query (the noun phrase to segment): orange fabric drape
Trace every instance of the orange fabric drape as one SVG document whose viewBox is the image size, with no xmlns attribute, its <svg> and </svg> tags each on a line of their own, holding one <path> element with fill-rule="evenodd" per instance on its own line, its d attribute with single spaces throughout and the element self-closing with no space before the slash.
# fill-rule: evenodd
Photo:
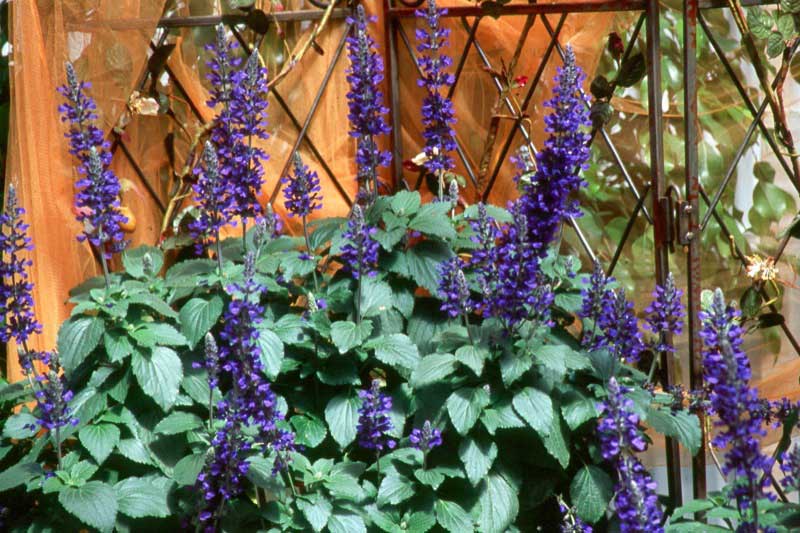
<svg viewBox="0 0 800 533">
<path fill-rule="evenodd" d="M 167 0 L 24 0 L 11 3 L 12 55 L 12 108 L 7 181 L 15 185 L 31 226 L 35 311 L 45 330 L 32 342 L 32 349 L 53 348 L 59 325 L 68 315 L 68 289 L 100 271 L 89 247 L 74 240 L 80 230 L 71 207 L 76 173 L 64 139 L 65 126 L 59 121 L 57 87 L 63 83 L 65 61 L 72 61 L 80 77 L 92 83 L 90 93 L 98 102 L 99 123 L 108 134 L 117 125 L 122 145 L 141 168 L 140 176 L 121 147 L 115 151 L 113 169 L 123 182 L 123 205 L 130 209 L 136 221 L 131 244 L 159 242 L 162 210 L 175 186 L 172 176 L 184 166 L 188 145 L 201 126 L 187 102 L 191 99 L 205 121 L 215 113 L 204 104 L 207 94 L 202 46 L 209 40 L 211 28 L 186 28 L 172 32 L 167 41 L 177 45 L 168 62 L 171 75 L 158 89 L 170 97 L 176 121 L 167 116 L 129 113 L 128 102 L 150 55 L 150 43 Z M 307 133 L 351 199 L 355 194 L 354 140 L 347 134 L 346 73 L 347 60 L 342 54 Z M 454 97 L 458 120 L 456 131 L 474 165 L 480 156 L 490 111 L 496 100 L 495 87 L 472 49 Z M 276 89 L 302 124 L 346 25 L 340 20 L 332 21 L 317 41 L 324 54 L 311 50 Z M 574 46 L 579 62 L 589 74 L 594 71 L 614 14 L 570 15 L 559 39 Z M 272 95 L 269 110 L 269 139 L 262 146 L 269 155 L 262 201 L 269 201 L 297 136 L 297 129 Z M 421 145 L 418 112 L 421 95 L 413 66 L 400 43 L 400 89 L 402 138 L 406 160 L 418 152 Z M 524 17 L 484 19 L 476 37 L 496 66 L 511 58 Z M 348 205 L 303 142 L 299 153 L 321 177 L 325 207 L 315 217 L 345 213 Z M 533 75 L 550 38 L 545 27 L 537 20 L 519 61 L 518 74 Z M 535 142 L 542 141 L 542 103 L 549 95 L 549 84 L 560 61 L 554 53 L 529 109 Z M 182 3 L 169 16 L 205 15 L 217 13 L 219 1 Z M 384 47 L 382 1 L 364 1 L 367 11 L 380 17 L 370 28 L 381 51 Z M 467 38 L 459 19 L 446 20 L 452 32 L 449 54 L 459 56 Z M 506 167 L 490 199 L 501 203 L 516 194 Z M 284 24 L 290 46 L 301 46 L 311 24 Z M 8 357 L 10 380 L 20 378 L 16 357 Z M 301 0 L 284 2 L 286 9 L 310 8 Z M 406 20 L 402 24 L 413 43 L 413 20 Z M 508 126 L 502 124 L 496 147 L 498 151 Z M 272 71 L 279 69 L 274 56 L 265 56 Z M 450 0 L 442 5 L 469 5 L 469 0 Z M 282 196 L 278 195 L 274 210 L 283 214 Z M 468 187 L 463 196 L 472 202 L 476 192 Z M 296 221 L 286 220 L 289 230 L 296 230 Z M 269 11 L 268 2 L 257 2 L 256 6 Z M 410 172 L 405 178 L 413 184 L 417 174 Z M 460 162 L 456 172 L 465 174 Z M 522 142 L 518 135 L 513 148 Z"/>
</svg>

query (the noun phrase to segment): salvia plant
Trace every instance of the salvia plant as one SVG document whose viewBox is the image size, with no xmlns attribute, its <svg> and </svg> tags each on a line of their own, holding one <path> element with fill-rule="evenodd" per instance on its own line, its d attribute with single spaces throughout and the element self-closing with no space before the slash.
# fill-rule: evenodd
<svg viewBox="0 0 800 533">
<path fill-rule="evenodd" d="M 456 531 L 660 532 L 665 531 L 788 531 L 797 526 L 798 507 L 786 499 L 800 486 L 800 451 L 789 442 L 799 414 L 791 402 L 768 403 L 758 397 L 741 341 L 748 324 L 719 291 L 709 298 L 702 317 L 705 390 L 662 389 L 654 379 L 660 356 L 673 356 L 670 338 L 683 330 L 682 295 L 671 275 L 640 316 L 622 288 L 597 264 L 589 274 L 579 274 L 576 261 L 557 252 L 563 222 L 580 214 L 574 200 L 587 159 L 588 114 L 580 93 L 583 76 L 568 48 L 544 122 L 549 138 L 535 155 L 524 148 L 515 156 L 519 197 L 507 206 L 459 205 L 457 186 L 425 205 L 415 190 L 386 195 L 378 174 L 390 156 L 377 148 L 388 129 L 380 90 L 383 66 L 362 7 L 349 20 L 349 109 L 360 195 L 347 218 L 309 218 L 324 202 L 318 176 L 295 154 L 287 176 L 265 176 L 262 164 L 267 156 L 252 141 L 266 139 L 266 73 L 254 56 L 244 57 L 220 27 L 210 49 L 211 106 L 218 112 L 194 171 L 194 217 L 188 228 L 194 245 L 177 260 L 155 247 L 127 248 L 120 229 L 119 182 L 109 169 L 109 149 L 97 125 L 90 88 L 68 65 L 62 110 L 77 168 L 76 196 L 82 240 L 90 242 L 106 266 L 103 277 L 89 279 L 71 291 L 72 315 L 60 328 L 55 352 L 33 352 L 30 340 L 41 332 L 32 297 L 29 224 L 12 188 L 0 221 L 1 340 L 14 342 L 26 379 L 0 389 L 4 418 L 0 448 L 0 505 L 4 528 L 14 531 L 329 531 L 333 533 Z M 700 413 L 712 429 L 710 445 L 729 484 L 706 499 L 671 509 L 641 455 L 658 433 L 675 439 L 692 455 L 701 449 Z M 451 82 L 441 13 L 432 2 L 417 15 L 426 96 L 421 114 L 430 172 L 451 170 L 453 111 L 445 93 Z M 283 234 L 271 208 L 258 202 L 262 183 L 282 181 L 286 210 L 303 223 L 300 238 Z M 775 453 L 765 454 L 760 441 L 770 427 L 783 424 L 784 434 Z M 119 253 L 120 270 L 110 269 L 106 260 Z"/>
</svg>

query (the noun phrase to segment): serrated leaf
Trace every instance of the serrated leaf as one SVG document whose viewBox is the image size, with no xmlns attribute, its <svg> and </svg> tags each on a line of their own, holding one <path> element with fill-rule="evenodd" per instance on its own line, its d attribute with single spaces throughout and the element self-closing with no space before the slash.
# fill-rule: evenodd
<svg viewBox="0 0 800 533">
<path fill-rule="evenodd" d="M 418 191 L 399 191 L 391 198 L 390 207 L 397 215 L 406 216 L 412 215 L 417 212 L 421 204 L 421 199 Z"/>
<path fill-rule="evenodd" d="M 194 348 L 200 340 L 204 338 L 205 334 L 215 325 L 223 310 L 223 301 L 220 296 L 214 295 L 209 299 L 195 298 L 191 299 L 181 308 L 179 316 L 183 334 L 187 339 L 191 348 Z"/>
<path fill-rule="evenodd" d="M 458 361 L 471 369 L 479 378 L 483 370 L 485 360 L 489 358 L 490 354 L 486 348 L 470 344 L 468 345 L 462 346 L 456 350 L 455 355 Z"/>
<path fill-rule="evenodd" d="M 568 428 L 559 415 L 555 414 L 553 418 L 549 434 L 543 437 L 545 447 L 549 454 L 556 459 L 563 468 L 566 469 L 570 461 L 569 436 Z"/>
<path fill-rule="evenodd" d="M 118 442 L 117 447 L 119 453 L 131 461 L 141 464 L 151 464 L 150 455 L 143 443 L 137 438 L 129 438 L 127 439 L 122 439 Z"/>
<path fill-rule="evenodd" d="M 509 351 L 501 357 L 500 362 L 501 376 L 504 384 L 508 387 L 514 383 L 530 369 L 533 363 L 533 358 L 528 354 L 515 351 Z"/>
<path fill-rule="evenodd" d="M 456 233 L 451 220 L 447 215 L 451 208 L 448 202 L 435 202 L 423 205 L 417 214 L 413 217 L 409 223 L 408 228 L 429 235 L 431 235 L 445 239 L 452 239 L 456 237 Z"/>
<path fill-rule="evenodd" d="M 785 48 L 785 42 L 784 38 L 781 33 L 776 31 L 772 31 L 767 38 L 767 43 L 766 52 L 768 57 L 773 58 L 777 57 L 782 54 Z"/>
<path fill-rule="evenodd" d="M 181 411 L 175 411 L 164 418 L 154 427 L 153 432 L 157 434 L 159 433 L 169 435 L 173 435 L 183 433 L 203 427 L 203 420 L 195 414 Z"/>
<path fill-rule="evenodd" d="M 177 463 L 173 469 L 173 473 L 172 477 L 177 484 L 183 486 L 195 485 L 198 476 L 205 464 L 206 460 L 205 454 L 198 453 L 189 455 L 183 458 Z"/>
<path fill-rule="evenodd" d="M 332 505 L 325 498 L 319 497 L 313 503 L 300 497 L 297 501 L 298 507 L 311 525 L 314 531 L 320 532 L 327 524 L 332 512 Z"/>
<path fill-rule="evenodd" d="M 131 333 L 131 337 L 141 346 L 151 348 L 157 345 L 162 346 L 184 346 L 188 344 L 188 340 L 174 327 L 166 323 L 146 322 L 143 326 L 135 330 Z"/>
<path fill-rule="evenodd" d="M 479 386 L 475 388 L 462 388 L 452 393 L 446 401 L 446 405 L 451 421 L 458 432 L 462 435 L 466 435 L 478 419 L 484 407 L 490 403 L 489 393 Z"/>
<path fill-rule="evenodd" d="M 688 413 L 684 411 L 679 411 L 673 414 L 669 410 L 652 407 L 648 409 L 647 418 L 647 424 L 656 431 L 666 436 L 675 438 L 694 455 L 698 452 L 701 442 L 701 433 L 699 421 L 696 415 Z"/>
<path fill-rule="evenodd" d="M 152 268 L 150 275 L 159 272 L 163 264 L 163 252 L 159 249 L 151 246 L 144 245 L 131 249 L 125 250 L 122 255 L 122 262 L 126 272 L 133 277 L 141 278 L 146 276 L 145 268 L 145 255 L 149 256 Z"/>
<path fill-rule="evenodd" d="M 531 387 L 527 387 L 515 395 L 512 402 L 515 410 L 528 424 L 532 428 L 542 437 L 547 436 L 551 429 L 554 416 L 554 411 L 552 401 L 549 395 Z"/>
<path fill-rule="evenodd" d="M 115 524 L 118 506 L 116 494 L 112 487 L 100 481 L 91 481 L 79 487 L 66 486 L 59 492 L 58 500 L 65 509 L 84 523 L 103 531 L 111 531 Z"/>
<path fill-rule="evenodd" d="M 342 394 L 331 399 L 328 403 L 325 409 L 325 418 L 333 438 L 341 447 L 345 447 L 353 441 L 356 435 L 358 416 L 358 411 L 361 402 L 357 396 L 349 396 Z"/>
<path fill-rule="evenodd" d="M 503 477 L 495 472 L 491 472 L 482 483 L 479 501 L 481 509 L 479 517 L 480 531 L 484 533 L 505 533 L 506 529 L 512 524 L 519 511 L 519 504 L 517 496 L 517 490 Z"/>
<path fill-rule="evenodd" d="M 112 424 L 100 423 L 102 424 L 91 424 L 84 427 L 80 430 L 78 436 L 81 443 L 95 460 L 98 464 L 102 464 L 110 454 L 119 441 L 120 431 L 118 427 Z"/>
<path fill-rule="evenodd" d="M 412 342 L 410 338 L 403 334 L 395 333 L 396 334 L 385 335 L 369 341 L 365 347 L 374 349 L 376 359 L 388 365 L 397 365 L 412 370 L 417 367 L 420 361 L 420 356 L 417 346 Z"/>
<path fill-rule="evenodd" d="M 436 353 L 422 358 L 412 374 L 410 382 L 415 388 L 422 387 L 435 383 L 452 374 L 456 368 L 456 358 L 450 354 L 440 354 Z"/>
<path fill-rule="evenodd" d="M 312 415 L 296 415 L 291 418 L 290 422 L 295 430 L 295 438 L 297 443 L 303 446 L 314 448 L 322 442 L 327 434 L 327 430 L 325 424 L 320 420 Z"/>
<path fill-rule="evenodd" d="M 573 503 L 574 509 L 580 518 L 589 523 L 595 523 L 603 517 L 614 493 L 613 482 L 606 472 L 595 466 L 589 465 L 580 469 L 573 478 L 570 487 L 570 498 Z"/>
<path fill-rule="evenodd" d="M 11 439 L 24 439 L 32 437 L 36 434 L 39 425 L 36 418 L 31 413 L 25 412 L 20 412 L 9 417 L 4 424 L 2 436 Z"/>
<path fill-rule="evenodd" d="M 172 481 L 164 477 L 158 476 L 149 476 L 145 477 L 129 477 L 117 483 L 114 487 L 117 497 L 119 512 L 132 518 L 155 517 L 167 517 L 170 513 L 168 498 Z"/>
<path fill-rule="evenodd" d="M 112 331 L 106 331 L 103 336 L 106 353 L 111 362 L 119 362 L 132 353 L 133 347 L 127 335 Z"/>
<path fill-rule="evenodd" d="M 153 348 L 149 356 L 135 352 L 132 359 L 132 369 L 142 390 L 156 402 L 160 407 L 166 411 L 174 404 L 178 394 L 179 386 L 183 377 L 182 363 L 175 351 L 167 347 L 160 346 Z"/>
<path fill-rule="evenodd" d="M 449 246 L 442 242 L 429 240 L 420 242 L 414 247 L 392 256 L 394 261 L 389 265 L 391 270 L 414 280 L 418 285 L 427 289 L 433 294 L 437 293 L 440 279 L 439 266 L 453 255 Z"/>
<path fill-rule="evenodd" d="M 434 469 L 418 469 L 414 471 L 414 475 L 418 481 L 425 485 L 429 486 L 436 491 L 441 484 L 445 479 L 444 474 Z"/>
<path fill-rule="evenodd" d="M 392 299 L 392 292 L 391 288 L 386 282 L 372 278 L 366 277 L 361 282 L 362 284 L 361 309 L 363 317 L 370 317 L 379 315 L 384 311 L 391 307 Z"/>
<path fill-rule="evenodd" d="M 332 324 L 331 329 L 331 339 L 341 354 L 345 354 L 355 347 L 361 345 L 369 336 L 372 331 L 372 323 L 368 321 L 362 322 L 359 324 L 349 321 L 337 321 Z"/>
<path fill-rule="evenodd" d="M 396 505 L 410 498 L 415 494 L 414 485 L 412 481 L 406 477 L 396 473 L 388 473 L 381 482 L 378 492 L 378 497 L 377 501 L 379 506 L 387 504 Z"/>
<path fill-rule="evenodd" d="M 597 404 L 597 400 L 585 396 L 580 392 L 573 390 L 566 397 L 564 402 L 561 407 L 561 412 L 564 419 L 571 430 L 575 430 L 583 423 L 594 418 L 598 415 Z"/>
<path fill-rule="evenodd" d="M 475 486 L 484 478 L 491 468 L 498 453 L 497 445 L 491 439 L 481 438 L 467 438 L 462 441 L 458 449 L 459 456 L 464 466 L 465 472 L 469 481 Z"/>
<path fill-rule="evenodd" d="M 105 325 L 103 320 L 98 317 L 70 317 L 59 329 L 57 340 L 57 346 L 61 363 L 64 369 L 68 373 L 76 369 L 95 348 L 99 343 L 104 331 Z"/>
<path fill-rule="evenodd" d="M 366 527 L 362 518 L 356 514 L 344 511 L 338 511 L 338 510 L 332 514 L 328 522 L 328 528 L 330 533 L 366 533 Z"/>
<path fill-rule="evenodd" d="M 756 6 L 747 8 L 747 21 L 749 29 L 754 36 L 759 39 L 766 39 L 769 35 L 773 26 L 773 19 L 771 15 L 761 8 Z"/>
<path fill-rule="evenodd" d="M 7 469 L 0 474 L 0 493 L 7 490 L 26 483 L 35 477 L 39 476 L 44 472 L 38 463 L 29 462 L 16 464 Z"/>
<path fill-rule="evenodd" d="M 452 533 L 462 533 L 474 531 L 473 522 L 470 516 L 461 506 L 456 503 L 445 500 L 437 499 L 434 504 L 437 522 L 446 530 Z"/>
<path fill-rule="evenodd" d="M 260 328 L 259 331 L 258 344 L 261 351 L 261 360 L 265 373 L 272 381 L 279 375 L 285 352 L 283 343 L 276 333 L 268 329 Z"/>
</svg>

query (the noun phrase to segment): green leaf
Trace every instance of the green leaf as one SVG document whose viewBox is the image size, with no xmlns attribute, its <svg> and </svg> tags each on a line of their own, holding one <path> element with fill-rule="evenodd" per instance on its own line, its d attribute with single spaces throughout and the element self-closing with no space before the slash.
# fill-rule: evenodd
<svg viewBox="0 0 800 533">
<path fill-rule="evenodd" d="M 467 438 L 461 442 L 458 452 L 462 462 L 468 479 L 474 487 L 483 480 L 491 468 L 498 454 L 498 450 L 497 446 L 493 440 L 486 438 Z"/>
<path fill-rule="evenodd" d="M 319 496 L 313 503 L 303 498 L 298 498 L 297 503 L 298 507 L 311 525 L 314 531 L 320 532 L 327 524 L 332 512 L 332 506 L 329 501 Z"/>
<path fill-rule="evenodd" d="M 356 514 L 344 511 L 337 511 L 332 514 L 327 524 L 330 533 L 366 533 L 366 527 L 362 518 Z"/>
<path fill-rule="evenodd" d="M 147 276 L 151 276 L 160 271 L 163 264 L 163 253 L 160 249 L 150 246 L 145 245 L 127 250 L 122 254 L 122 260 L 125 271 L 133 277 L 140 278 Z M 145 255 L 149 255 L 152 269 L 149 273 L 145 273 Z"/>
<path fill-rule="evenodd" d="M 100 481 L 91 481 L 79 487 L 66 486 L 59 494 L 58 500 L 65 509 L 84 523 L 103 531 L 111 531 L 115 524 L 118 507 L 116 493 L 112 487 Z"/>
<path fill-rule="evenodd" d="M 128 303 L 141 305 L 147 307 L 165 317 L 175 319 L 179 319 L 179 314 L 168 304 L 163 300 L 153 294 L 147 293 L 131 294 L 128 299 Z"/>
<path fill-rule="evenodd" d="M 651 426 L 654 430 L 666 436 L 675 438 L 694 455 L 699 451 L 701 440 L 701 433 L 699 421 L 696 415 L 688 413 L 684 411 L 679 411 L 673 414 L 670 410 L 651 407 L 648 411 L 647 416 L 647 424 Z"/>
<path fill-rule="evenodd" d="M 431 487 L 436 491 L 441 484 L 445 479 L 444 474 L 434 469 L 421 469 L 421 468 L 414 471 L 415 477 L 423 484 Z"/>
<path fill-rule="evenodd" d="M 513 351 L 509 351 L 504 354 L 500 360 L 501 376 L 504 384 L 508 387 L 515 382 L 530 369 L 533 363 L 533 358 L 529 355 L 523 352 Z"/>
<path fill-rule="evenodd" d="M 174 404 L 178 394 L 179 386 L 183 377 L 182 363 L 176 352 L 169 348 L 160 346 L 152 349 L 150 356 L 134 352 L 132 360 L 132 369 L 142 390 L 156 402 L 160 407 L 166 411 Z"/>
<path fill-rule="evenodd" d="M 418 388 L 435 383 L 452 374 L 456 368 L 456 358 L 450 354 L 440 354 L 436 353 L 422 358 L 412 374 L 410 382 L 414 388 Z"/>
<path fill-rule="evenodd" d="M 643 53 L 639 52 L 629 56 L 625 62 L 621 66 L 616 78 L 617 85 L 621 87 L 631 87 L 643 79 L 646 73 L 646 65 Z"/>
<path fill-rule="evenodd" d="M 598 413 L 596 400 L 585 396 L 581 393 L 575 390 L 571 390 L 566 396 L 565 402 L 561 405 L 561 412 L 564 419 L 571 430 L 575 430 L 582 424 L 587 421 L 597 417 Z"/>
<path fill-rule="evenodd" d="M 11 439 L 26 439 L 32 437 L 36 434 L 39 425 L 36 418 L 31 414 L 27 412 L 20 412 L 9 417 L 3 427 L 3 437 Z"/>
<path fill-rule="evenodd" d="M 421 199 L 418 191 L 398 191 L 391 199 L 391 208 L 394 213 L 401 216 L 407 216 L 412 215 L 418 211 L 421 204 Z"/>
<path fill-rule="evenodd" d="M 548 436 L 553 423 L 554 413 L 552 401 L 549 395 L 531 387 L 527 387 L 515 395 L 512 402 L 515 410 L 528 424 L 532 428 L 542 437 Z"/>
<path fill-rule="evenodd" d="M 412 342 L 410 338 L 403 334 L 395 333 L 396 334 L 385 335 L 369 341 L 365 346 L 375 350 L 375 357 L 380 361 L 388 365 L 395 365 L 414 370 L 420 362 L 420 356 L 417 346 Z"/>
<path fill-rule="evenodd" d="M 519 511 L 519 504 L 517 496 L 517 490 L 503 477 L 494 471 L 482 482 L 479 500 L 481 509 L 479 519 L 481 533 L 505 533 L 506 529 L 512 524 Z"/>
<path fill-rule="evenodd" d="M 357 396 L 349 396 L 344 394 L 340 394 L 329 401 L 325 409 L 325 419 L 329 427 L 331 434 L 334 439 L 341 447 L 345 447 L 353 441 L 356 435 L 358 416 L 358 411 L 361 402 Z"/>
<path fill-rule="evenodd" d="M 557 413 L 553 418 L 551 427 L 548 435 L 543 437 L 544 445 L 549 454 L 558 461 L 562 468 L 566 469 L 570 462 L 569 435 L 568 430 Z"/>
<path fill-rule="evenodd" d="M 481 387 L 471 388 L 465 387 L 453 392 L 446 401 L 446 405 L 451 421 L 458 432 L 462 435 L 466 435 L 468 431 L 472 428 L 479 417 L 483 408 L 489 404 L 490 400 L 488 392 Z"/>
<path fill-rule="evenodd" d="M 759 7 L 749 7 L 747 11 L 747 20 L 748 26 L 753 36 L 759 39 L 765 39 L 769 36 L 773 26 L 773 19 L 771 15 L 763 9 Z"/>
<path fill-rule="evenodd" d="M 785 48 L 785 42 L 784 38 L 780 32 L 774 31 L 769 34 L 767 41 L 767 45 L 766 52 L 768 57 L 774 58 L 782 54 Z"/>
<path fill-rule="evenodd" d="M 164 418 L 154 427 L 153 432 L 157 434 L 159 433 L 169 435 L 173 435 L 188 432 L 203 427 L 203 420 L 198 416 L 194 414 L 182 411 L 175 411 Z"/>
<path fill-rule="evenodd" d="M 613 482 L 606 472 L 595 466 L 591 465 L 584 467 L 577 472 L 570 485 L 570 498 L 574 505 L 574 509 L 580 518 L 589 523 L 595 523 L 603 517 L 614 493 Z"/>
<path fill-rule="evenodd" d="M 357 346 L 360 346 L 369 336 L 372 331 L 372 323 L 368 321 L 362 322 L 358 325 L 350 321 L 339 321 L 333 323 L 331 327 L 331 338 L 341 354 L 346 353 Z"/>
<path fill-rule="evenodd" d="M 434 202 L 423 205 L 419 211 L 411 220 L 408 225 L 409 229 L 418 231 L 425 234 L 431 235 L 445 239 L 452 239 L 456 237 L 456 233 L 451 220 L 447 215 L 451 208 L 448 202 Z"/>
<path fill-rule="evenodd" d="M 188 344 L 188 340 L 174 327 L 165 323 L 150 322 L 152 323 L 144 323 L 144 326 L 133 331 L 131 335 L 142 347 L 153 347 L 157 345 L 164 346 L 183 346 Z"/>
<path fill-rule="evenodd" d="M 172 481 L 164 477 L 154 475 L 145 477 L 129 477 L 119 482 L 114 486 L 119 507 L 119 512 L 132 518 L 153 517 L 165 517 L 169 516 L 168 496 L 172 485 Z"/>
<path fill-rule="evenodd" d="M 318 418 L 310 414 L 293 416 L 290 421 L 295 430 L 295 438 L 297 443 L 303 446 L 314 448 L 322 442 L 327 434 L 327 430 L 325 424 Z"/>
<path fill-rule="evenodd" d="M 325 486 L 330 492 L 333 497 L 359 502 L 363 501 L 365 494 L 357 479 L 351 475 L 343 472 L 331 474 L 324 483 Z"/>
<path fill-rule="evenodd" d="M 459 362 L 471 369 L 479 378 L 482 373 L 485 360 L 489 358 L 490 354 L 486 348 L 470 344 L 468 345 L 462 346 L 456 350 L 455 355 Z"/>
<path fill-rule="evenodd" d="M 420 242 L 411 249 L 396 253 L 393 257 L 394 261 L 390 266 L 390 270 L 409 277 L 422 287 L 426 288 L 433 294 L 437 293 L 440 279 L 439 266 L 453 255 L 447 243 L 429 240 Z"/>
<path fill-rule="evenodd" d="M 67 373 L 74 371 L 96 347 L 99 343 L 104 331 L 105 325 L 103 319 L 96 317 L 71 317 L 60 327 L 57 338 L 57 346 L 62 366 Z"/>
<path fill-rule="evenodd" d="M 361 282 L 362 284 L 361 308 L 363 317 L 370 317 L 380 315 L 384 310 L 391 308 L 392 298 L 392 291 L 390 286 L 383 281 L 368 277 L 364 277 Z"/>
<path fill-rule="evenodd" d="M 134 462 L 141 464 L 151 464 L 150 455 L 143 443 L 137 438 L 129 438 L 127 439 L 122 439 L 118 442 L 117 447 L 121 455 Z"/>
<path fill-rule="evenodd" d="M 265 374 L 273 381 L 279 375 L 285 352 L 283 343 L 276 333 L 268 329 L 263 328 L 259 328 L 258 344 L 261 351 L 261 361 L 263 365 Z"/>
<path fill-rule="evenodd" d="M 698 513 L 710 510 L 717 505 L 713 502 L 708 500 L 692 500 L 687 503 L 675 509 L 672 514 L 672 518 L 679 518 L 685 515 Z"/>
<path fill-rule="evenodd" d="M 782 11 L 793 14 L 797 14 L 800 13 L 800 0 L 780 0 L 779 4 Z"/>
<path fill-rule="evenodd" d="M 179 317 L 183 333 L 189 342 L 189 347 L 194 348 L 197 344 L 216 323 L 221 315 L 223 308 L 223 301 L 220 296 L 214 295 L 208 300 L 200 298 L 195 298 L 191 299 L 181 308 Z"/>
<path fill-rule="evenodd" d="M 206 460 L 205 454 L 199 453 L 195 453 L 187 456 L 181 459 L 175 466 L 173 470 L 173 478 L 176 483 L 181 486 L 189 486 L 195 484 L 198 476 L 205 464 Z"/>
<path fill-rule="evenodd" d="M 437 522 L 446 530 L 452 533 L 462 533 L 474 531 L 473 522 L 470 516 L 461 506 L 456 503 L 445 500 L 437 499 L 434 504 Z"/>
<path fill-rule="evenodd" d="M 81 443 L 96 461 L 98 465 L 103 463 L 113 450 L 119 441 L 120 431 L 118 427 L 112 424 L 101 423 L 88 425 L 82 428 L 79 432 L 78 436 Z"/>
<path fill-rule="evenodd" d="M 378 492 L 378 496 L 377 500 L 379 507 L 386 504 L 397 505 L 415 495 L 414 484 L 410 479 L 395 472 L 386 475 L 381 482 Z"/>
<path fill-rule="evenodd" d="M 119 362 L 132 353 L 133 347 L 127 335 L 112 331 L 106 331 L 103 337 L 105 350 L 108 357 L 111 362 Z"/>
<path fill-rule="evenodd" d="M 28 483 L 32 479 L 38 476 L 42 475 L 43 471 L 39 463 L 20 463 L 13 466 L 0 473 L 0 493 L 20 485 Z"/>
<path fill-rule="evenodd" d="M 785 40 L 789 40 L 793 38 L 796 32 L 794 19 L 793 15 L 789 14 L 784 14 L 779 16 L 777 26 L 779 31 L 782 35 Z"/>
</svg>

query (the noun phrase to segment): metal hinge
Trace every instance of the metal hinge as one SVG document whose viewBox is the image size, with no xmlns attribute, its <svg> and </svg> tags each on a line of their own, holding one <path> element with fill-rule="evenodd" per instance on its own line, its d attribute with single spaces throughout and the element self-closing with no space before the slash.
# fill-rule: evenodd
<svg viewBox="0 0 800 533">
<path fill-rule="evenodd" d="M 692 207 L 689 202 L 682 200 L 680 190 L 674 185 L 669 185 L 666 190 L 666 195 L 659 198 L 659 210 L 665 221 L 665 242 L 669 247 L 671 253 L 674 253 L 674 249 L 675 241 L 682 246 L 688 245 L 694 237 L 694 234 L 689 230 Z"/>
</svg>

